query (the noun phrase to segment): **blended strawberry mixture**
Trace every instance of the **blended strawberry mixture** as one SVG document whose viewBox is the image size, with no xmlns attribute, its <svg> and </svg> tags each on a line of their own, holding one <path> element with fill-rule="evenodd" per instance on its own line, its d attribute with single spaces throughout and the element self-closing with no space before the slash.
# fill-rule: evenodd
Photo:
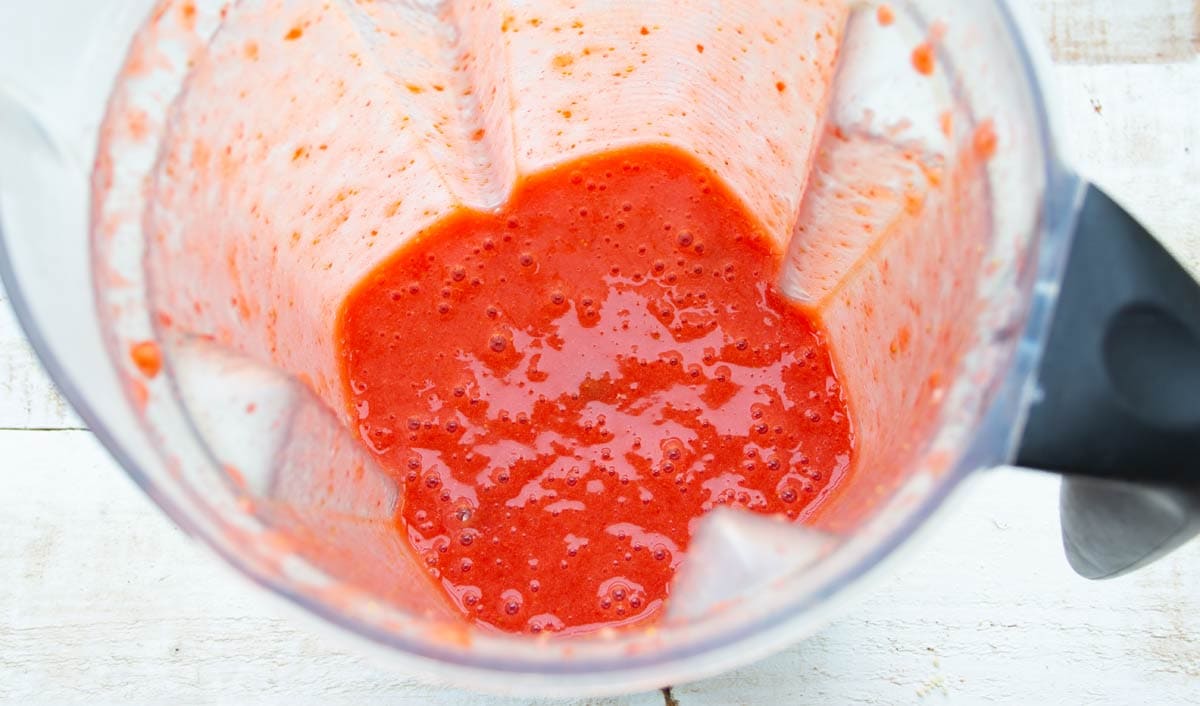
<svg viewBox="0 0 1200 706">
<path fill-rule="evenodd" d="M 975 282 L 986 248 L 968 238 L 988 228 L 981 166 L 997 149 L 993 125 L 967 136 L 947 107 L 940 126 L 948 141 L 969 148 L 934 154 L 878 131 L 843 129 L 829 113 L 832 85 L 851 7 L 841 0 L 713 4 L 707 0 L 571 2 L 446 2 L 437 13 L 403 3 L 329 3 L 316 0 L 162 0 L 133 45 L 106 120 L 93 180 L 98 286 L 111 291 L 110 319 L 126 321 L 144 275 L 154 324 L 120 328 L 131 393 L 143 407 L 166 393 L 155 335 L 203 336 L 298 378 L 344 422 L 399 490 L 381 492 L 333 455 L 304 463 L 288 497 L 254 500 L 302 505 L 298 530 L 275 525 L 312 564 L 414 615 L 517 633 L 583 633 L 660 617 L 699 520 L 716 507 L 738 508 L 835 532 L 853 528 L 908 477 L 973 333 Z M 897 65 L 938 81 L 937 43 L 944 28 L 897 57 Z M 882 30 L 905 19 L 881 4 L 871 22 Z M 145 247 L 144 271 L 116 255 Z M 329 500 L 343 483 L 360 483 L 362 493 Z"/>
<path fill-rule="evenodd" d="M 822 337 L 805 313 L 775 289 L 781 255 L 713 172 L 676 149 L 642 146 L 581 159 L 524 180 L 501 212 L 463 212 L 435 225 L 365 280 L 348 299 L 339 332 L 349 403 L 362 438 L 403 482 L 405 501 L 397 523 L 463 613 L 506 631 L 561 631 L 632 621 L 659 613 L 696 522 L 705 512 L 721 505 L 799 519 L 826 484 L 849 466 L 852 438 L 844 400 Z"/>
</svg>

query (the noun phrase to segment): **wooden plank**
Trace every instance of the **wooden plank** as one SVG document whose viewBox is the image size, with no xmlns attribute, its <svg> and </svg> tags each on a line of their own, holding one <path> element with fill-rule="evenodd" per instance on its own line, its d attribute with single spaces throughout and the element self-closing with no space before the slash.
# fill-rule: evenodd
<svg viewBox="0 0 1200 706">
<path fill-rule="evenodd" d="M 1200 156 L 1195 116 L 1200 100 L 1200 59 L 1168 64 L 1109 64 L 1121 56 L 1094 54 L 1101 65 L 1066 64 L 1056 67 L 1057 86 L 1047 89 L 1060 103 L 1073 164 L 1102 186 L 1148 225 L 1197 275 L 1200 270 L 1200 188 Z M 1185 22 L 1192 22 L 1189 37 L 1197 36 L 1200 0 L 1157 0 L 1140 4 L 1119 0 L 1033 0 L 1045 34 L 1054 37 L 1060 56 L 1072 46 L 1064 36 L 1092 36 L 1085 28 L 1100 25 L 1111 43 L 1153 46 L 1155 32 L 1183 32 Z M 6 306 L 0 303 L 0 428 L 74 428 L 82 425 L 43 374 Z"/>
<path fill-rule="evenodd" d="M 327 639 L 329 632 L 293 620 L 292 614 L 181 534 L 113 463 L 88 431 L 0 431 L 0 458 L 4 459 L 0 511 L 0 598 L 0 703 L 59 704 L 78 701 L 132 704 L 190 703 L 221 700 L 229 703 L 412 704 L 504 704 L 481 696 L 431 687 L 368 662 Z M 639 700 L 593 701 L 589 704 L 662 704 L 661 695 L 651 694 Z"/>
<path fill-rule="evenodd" d="M 105 455 L 87 432 L 0 432 L 0 457 L 5 460 L 0 506 L 0 607 L 0 702 L 25 704 L 205 702 L 359 704 L 363 703 L 505 705 L 529 701 L 497 700 L 423 685 L 412 678 L 362 659 L 314 623 L 299 621 L 176 531 Z M 1091 583 L 1073 576 L 1061 555 L 1056 516 L 1056 481 L 1051 477 L 1011 470 L 980 475 L 887 577 L 873 582 L 841 619 L 815 637 L 759 664 L 673 691 L 682 706 L 709 704 L 913 703 L 922 696 L 961 702 L 1045 703 L 1112 704 L 1136 703 L 1149 693 L 1163 706 L 1193 703 L 1200 670 L 1200 594 L 1190 589 L 1200 583 L 1200 544 L 1194 544 L 1144 572 L 1111 582 Z M 578 706 L 663 704 L 663 696 L 654 692 L 627 698 L 560 702 Z"/>
<path fill-rule="evenodd" d="M 0 285 L 0 429 L 28 429 L 78 428 L 83 425 L 46 375 L 24 336 L 12 312 L 4 289 Z"/>
<path fill-rule="evenodd" d="M 1071 163 L 1086 177 L 1092 179 L 1145 224 L 1195 275 L 1200 278 L 1200 167 L 1200 126 L 1197 122 L 1197 111 L 1200 107 L 1200 60 L 1182 64 L 1093 66 L 1061 65 L 1055 68 L 1056 85 L 1050 92 L 1060 108 L 1064 128 L 1062 138 Z"/>
<path fill-rule="evenodd" d="M 1149 63 L 1181 62 L 1193 59 L 1200 50 L 1200 0 L 1036 0 L 1033 4 L 1039 14 L 1056 62 L 1088 64 Z"/>
<path fill-rule="evenodd" d="M 518 704 L 527 700 L 499 700 L 425 686 L 346 651 L 308 623 L 302 625 L 178 533 L 123 475 L 85 432 L 0 432 L 0 691 L 0 703 L 202 703 L 279 703 Z M 1069 574 L 1057 544 L 1054 481 L 1045 477 L 1005 471 L 981 476 L 915 550 L 842 619 L 810 640 L 757 665 L 673 691 L 682 704 L 911 703 L 940 699 L 953 703 L 1195 703 L 1200 670 L 1200 544 L 1195 543 L 1142 573 L 1110 582 L 1086 583 Z M 1034 0 L 1060 65 L 1056 71 L 1072 162 L 1126 205 L 1200 275 L 1200 178 L 1195 111 L 1200 102 L 1200 63 L 1196 60 L 1199 9 L 1196 1 Z M 4 304 L 0 304 L 0 428 L 69 427 L 78 424 L 41 372 Z M 662 704 L 659 693 L 560 704 Z"/>
<path fill-rule="evenodd" d="M 927 529 L 918 548 L 906 555 L 895 574 L 877 585 L 862 605 L 820 634 L 746 670 L 675 690 L 686 706 L 757 703 L 744 695 L 758 688 L 772 695 L 770 703 L 900 704 L 917 702 L 1124 705 L 1149 700 L 1157 704 L 1194 704 L 1200 668 L 1200 595 L 1191 589 L 1200 581 L 1200 542 L 1142 572 L 1108 582 L 1090 582 L 1073 575 L 1062 555 L 1057 514 L 1057 480 L 1050 476 L 1015 470 L 1000 470 L 982 475 L 960 495 L 941 521 Z"/>
</svg>

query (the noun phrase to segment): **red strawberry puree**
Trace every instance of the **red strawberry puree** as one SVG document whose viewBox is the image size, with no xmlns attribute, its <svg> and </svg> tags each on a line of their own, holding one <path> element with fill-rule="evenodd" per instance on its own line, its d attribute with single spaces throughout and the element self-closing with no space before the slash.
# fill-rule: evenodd
<svg viewBox="0 0 1200 706">
<path fill-rule="evenodd" d="M 404 482 L 405 500 L 398 524 L 461 611 L 503 630 L 541 632 L 632 621 L 659 612 L 697 519 L 720 504 L 798 519 L 828 481 L 849 467 L 852 438 L 844 401 L 821 335 L 799 307 L 783 299 L 774 286 L 781 255 L 712 172 L 679 150 L 642 146 L 581 159 L 525 179 L 499 213 L 457 213 L 428 230 L 364 280 L 345 303 L 338 336 L 349 403 L 362 438 Z"/>
</svg>

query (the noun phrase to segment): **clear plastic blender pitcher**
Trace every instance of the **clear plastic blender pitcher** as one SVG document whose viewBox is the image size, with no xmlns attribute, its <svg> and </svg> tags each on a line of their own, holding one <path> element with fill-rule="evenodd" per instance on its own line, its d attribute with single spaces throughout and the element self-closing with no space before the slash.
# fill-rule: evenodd
<svg viewBox="0 0 1200 706">
<path fill-rule="evenodd" d="M 1068 551 L 1080 570 L 1099 577 L 1130 568 L 1194 534 L 1197 499 L 1180 459 L 1197 446 L 1196 372 L 1200 313 L 1194 285 L 1137 227 L 1059 161 L 1036 62 L 1005 2 L 794 3 L 461 3 L 140 1 L 117 4 L 57 1 L 0 10 L 0 270 L 18 315 L 49 373 L 113 456 L 174 521 L 247 576 L 414 674 L 485 690 L 562 695 L 626 691 L 695 679 L 754 660 L 809 634 L 828 619 L 831 604 L 912 536 L 967 473 L 1014 459 L 1065 472 L 1164 484 L 1151 491 L 1074 480 L 1064 498 Z M 448 197 L 483 209 L 502 203 L 515 172 L 629 141 L 638 128 L 723 164 L 736 191 L 782 233 L 788 250 L 780 283 L 787 294 L 820 306 L 860 417 L 855 469 L 822 500 L 822 521 L 796 527 L 730 512 L 715 512 L 698 531 L 664 618 L 650 627 L 551 640 L 478 631 L 444 605 L 391 525 L 400 490 L 339 419 L 317 346 L 298 345 L 328 315 L 329 299 L 280 264 L 276 290 L 302 299 L 301 314 L 279 320 L 278 346 L 235 317 L 248 303 L 204 267 L 196 249 L 224 244 L 242 211 L 326 183 L 286 182 L 271 153 L 240 161 L 198 196 L 210 201 L 188 221 L 150 197 L 179 154 L 175 128 L 190 105 L 213 135 L 254 129 L 297 139 L 330 120 L 365 144 L 422 151 L 413 194 L 434 200 L 439 174 L 452 173 L 462 187 Z M 305 100 L 352 75 L 416 111 L 417 146 L 393 145 L 386 125 Z M 444 101 L 409 102 L 409 83 L 433 80 L 469 54 L 492 67 L 492 81 L 508 88 L 508 104 L 476 86 L 451 84 Z M 810 105 L 786 125 L 731 79 L 773 73 Z M 207 322 L 216 335 L 194 336 L 164 293 L 176 286 L 230 305 Z M 304 62 L 258 70 L 242 60 L 272 51 L 246 34 L 249 26 L 282 43 L 303 37 L 316 45 Z M 598 91 L 563 67 L 592 44 L 625 77 Z M 828 228 L 867 221 L 887 234 L 883 240 L 843 238 L 833 250 L 794 228 L 798 220 Z M 550 96 L 574 100 L 573 133 L 559 141 L 540 139 Z M 129 350 L 142 341 L 163 352 L 163 373 L 146 380 Z M 748 55 L 745 68 L 707 86 L 718 56 Z M 472 147 L 476 126 L 507 126 L 510 141 Z M 1130 542 L 1094 542 L 1100 523 L 1122 521 Z M 370 268 L 372 255 L 329 262 L 348 278 Z M 678 44 L 648 57 L 637 42 L 653 31 Z M 1064 286 L 1069 246 L 1082 206 L 1086 229 Z M 860 189 L 864 172 L 893 197 L 881 207 Z M 329 57 L 349 44 L 363 61 L 352 69 Z M 929 327 L 922 346 L 899 334 L 905 323 Z M 1081 452 L 1097 428 L 1112 443 L 1100 452 Z M 765 13 L 781 18 L 771 31 L 745 38 Z M 1035 377 L 1044 349 L 1050 369 L 1038 398 Z M 242 95 L 203 113 L 224 90 Z M 344 172 L 371 168 L 345 153 Z M 1061 291 L 1064 304 L 1051 334 L 1052 311 Z M 896 380 L 922 381 L 920 397 Z M 790 52 L 754 49 L 783 42 Z"/>
</svg>

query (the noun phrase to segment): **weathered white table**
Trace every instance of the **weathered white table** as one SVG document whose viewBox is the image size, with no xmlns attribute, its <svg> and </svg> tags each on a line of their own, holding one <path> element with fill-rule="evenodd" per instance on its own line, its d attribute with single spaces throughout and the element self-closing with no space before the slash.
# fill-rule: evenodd
<svg viewBox="0 0 1200 706">
<path fill-rule="evenodd" d="M 0 305 L 0 703 L 301 703 L 500 704 L 519 703 L 426 687 L 351 655 L 294 619 L 180 534 L 127 479 L 53 392 L 4 305 Z M 847 615 L 815 637 L 772 659 L 718 678 L 673 689 L 680 704 L 917 703 L 1200 704 L 1200 541 L 1135 576 L 1098 584 L 1077 579 L 1067 568 L 1059 547 L 1054 478 L 1009 469 L 985 473 L 964 487 L 923 541 L 893 564 L 894 574 Z M 1130 208 L 1198 273 L 1200 266 L 1200 3 L 1193 0 L 1040 0 L 1034 4 L 1057 60 L 1058 98 L 1070 128 L 1066 136 L 1077 165 Z M 587 704 L 664 704 L 658 692 Z"/>
</svg>

